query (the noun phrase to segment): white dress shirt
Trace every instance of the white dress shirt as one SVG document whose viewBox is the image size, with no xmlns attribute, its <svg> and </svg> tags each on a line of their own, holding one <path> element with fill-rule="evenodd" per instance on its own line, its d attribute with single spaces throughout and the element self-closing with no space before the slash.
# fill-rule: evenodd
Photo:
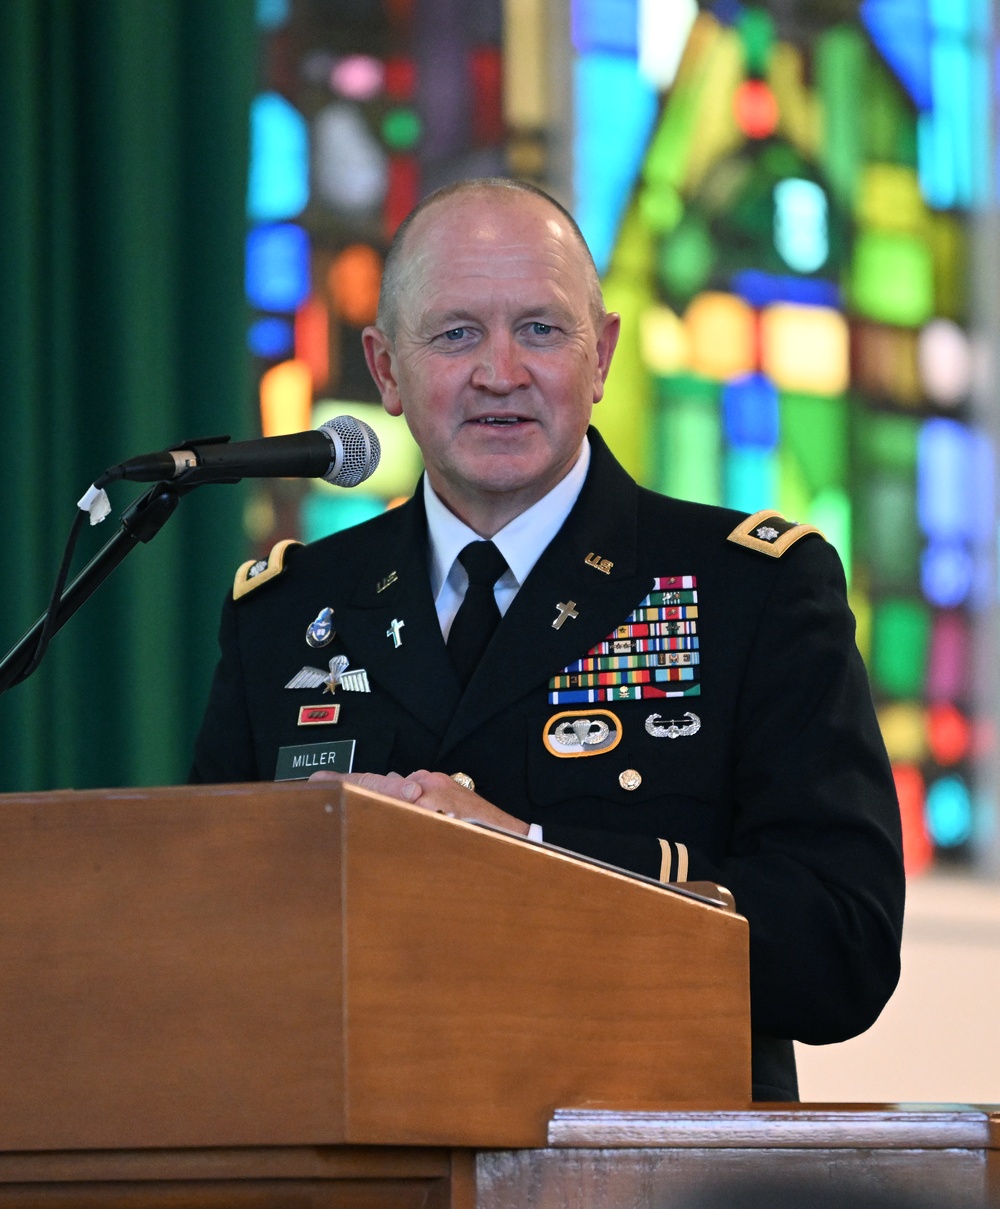
<svg viewBox="0 0 1000 1209">
<path fill-rule="evenodd" d="M 568 473 L 547 494 L 494 535 L 492 540 L 509 565 L 497 581 L 494 591 L 500 613 L 504 615 L 538 559 L 566 520 L 582 489 L 590 463 L 589 441 L 584 437 L 578 458 Z M 442 633 L 446 641 L 468 585 L 468 576 L 457 556 L 468 543 L 484 539 L 450 511 L 433 490 L 425 473 L 423 482 L 424 500 L 428 526 L 431 588 Z M 530 823 L 528 838 L 540 842 L 543 838 L 542 826 Z"/>
<path fill-rule="evenodd" d="M 509 565 L 495 585 L 495 595 L 500 613 L 504 615 L 538 559 L 561 527 L 579 496 L 589 467 L 590 447 L 585 436 L 579 455 L 571 470 L 541 499 L 502 528 L 492 539 Z M 428 527 L 431 589 L 443 636 L 447 640 L 453 620 L 463 600 L 468 584 L 468 575 L 456 556 L 471 542 L 484 540 L 449 510 L 436 494 L 425 474 L 423 488 Z"/>
</svg>

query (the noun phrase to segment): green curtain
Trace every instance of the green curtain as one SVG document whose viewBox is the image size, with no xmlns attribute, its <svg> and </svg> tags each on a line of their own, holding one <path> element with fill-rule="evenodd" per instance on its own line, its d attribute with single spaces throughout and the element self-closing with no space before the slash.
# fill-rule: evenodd
<svg viewBox="0 0 1000 1209">
<path fill-rule="evenodd" d="M 257 47 L 252 0 L 3 0 L 0 9 L 0 493 L 4 548 L 0 654 L 13 645 L 46 605 L 78 499 L 102 469 L 124 458 L 198 436 L 256 434 L 245 342 L 246 313 L 242 285 L 249 105 L 255 80 Z M 159 537 L 138 549 L 58 635 L 36 676 L 0 697 L 0 791 L 182 782 L 214 660 L 218 608 L 236 564 L 243 556 L 243 487 L 208 486 L 186 498 Z M 119 514 L 143 488 L 120 483 L 112 489 L 113 516 L 82 536 L 74 571 L 115 533 Z"/>
</svg>

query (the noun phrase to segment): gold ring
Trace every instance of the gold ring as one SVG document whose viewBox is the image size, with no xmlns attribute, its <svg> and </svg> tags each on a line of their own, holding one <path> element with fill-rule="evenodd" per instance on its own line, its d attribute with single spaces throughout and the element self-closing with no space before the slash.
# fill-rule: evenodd
<svg viewBox="0 0 1000 1209">
<path fill-rule="evenodd" d="M 475 784 L 472 778 L 463 772 L 457 772 L 451 775 L 452 780 L 465 789 L 471 791 L 475 791 Z"/>
</svg>

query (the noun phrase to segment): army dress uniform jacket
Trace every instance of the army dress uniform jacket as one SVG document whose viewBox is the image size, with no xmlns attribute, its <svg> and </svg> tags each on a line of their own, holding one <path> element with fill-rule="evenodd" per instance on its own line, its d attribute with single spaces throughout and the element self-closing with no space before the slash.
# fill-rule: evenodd
<svg viewBox="0 0 1000 1209">
<path fill-rule="evenodd" d="M 749 924 L 755 1098 L 796 1098 L 792 1038 L 815 1044 L 842 1040 L 870 1026 L 898 981 L 903 885 L 898 808 L 836 553 L 819 535 L 804 536 L 777 558 L 763 552 L 766 542 L 728 540 L 742 514 L 661 496 L 636 486 L 591 429 L 592 462 L 578 502 L 512 602 L 463 696 L 451 666 L 430 592 L 426 524 L 421 491 L 399 508 L 323 540 L 288 550 L 283 571 L 224 606 L 220 636 L 222 654 L 195 753 L 192 781 L 224 782 L 274 779 L 280 748 L 326 738 L 356 740 L 353 770 L 408 773 L 418 768 L 470 775 L 480 795 L 518 818 L 541 825 L 546 841 L 661 880 L 712 880 L 729 887 Z M 665 635 L 680 651 L 663 651 L 667 679 L 655 680 L 656 670 L 579 671 L 605 664 L 660 614 Z M 370 692 L 285 688 L 304 665 L 322 669 L 338 654 L 366 674 Z M 338 702 L 340 720 L 322 731 L 297 725 L 301 705 Z M 306 646 L 305 632 L 323 608 L 333 608 L 334 639 L 320 650 Z"/>
</svg>

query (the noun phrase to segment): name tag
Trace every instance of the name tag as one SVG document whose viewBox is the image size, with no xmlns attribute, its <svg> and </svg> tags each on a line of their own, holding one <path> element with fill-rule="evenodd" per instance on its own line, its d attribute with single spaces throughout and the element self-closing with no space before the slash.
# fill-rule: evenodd
<svg viewBox="0 0 1000 1209">
<path fill-rule="evenodd" d="M 352 768 L 356 740 L 342 740 L 338 741 L 279 747 L 274 781 L 306 779 L 316 771 L 325 770 L 348 774 Z"/>
</svg>

